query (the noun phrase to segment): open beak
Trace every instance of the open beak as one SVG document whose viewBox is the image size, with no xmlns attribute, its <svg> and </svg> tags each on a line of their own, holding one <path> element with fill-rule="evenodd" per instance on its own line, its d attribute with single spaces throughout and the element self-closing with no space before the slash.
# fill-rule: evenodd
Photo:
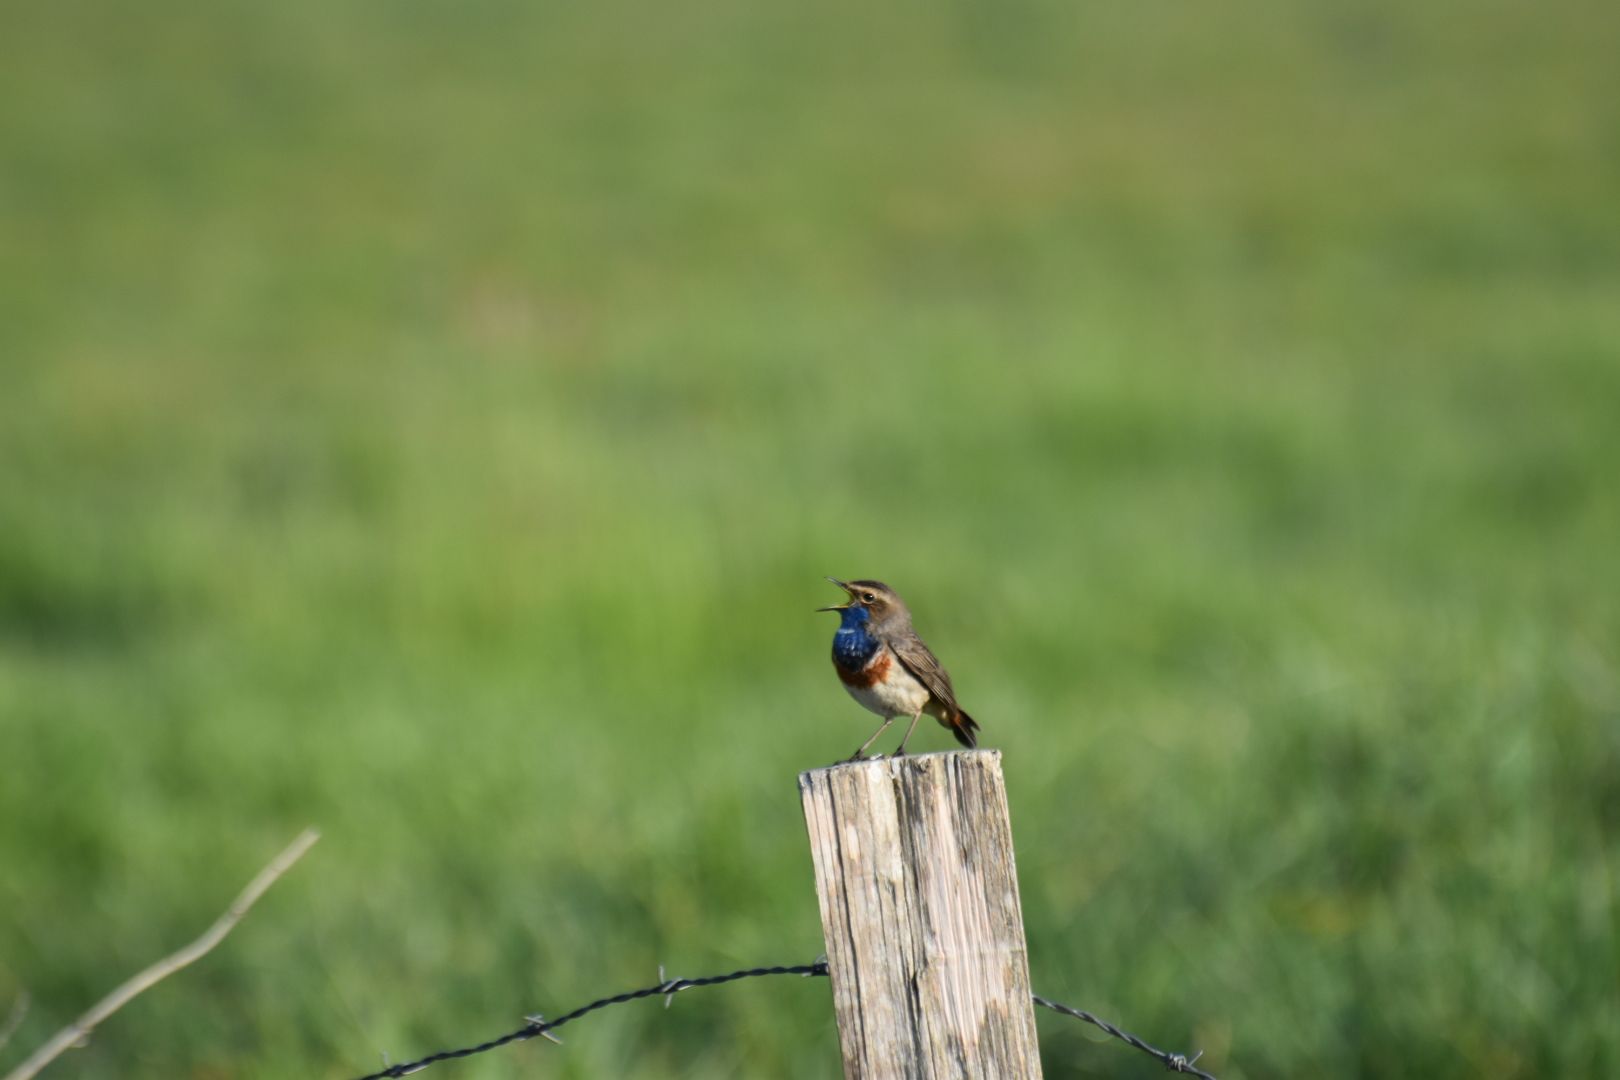
<svg viewBox="0 0 1620 1080">
<path fill-rule="evenodd" d="M 853 600 L 853 591 L 849 585 L 835 578 L 828 576 L 827 580 L 845 590 L 851 598 L 843 604 L 824 607 L 816 609 L 817 612 L 836 611 L 842 611 L 849 607 Z"/>
</svg>

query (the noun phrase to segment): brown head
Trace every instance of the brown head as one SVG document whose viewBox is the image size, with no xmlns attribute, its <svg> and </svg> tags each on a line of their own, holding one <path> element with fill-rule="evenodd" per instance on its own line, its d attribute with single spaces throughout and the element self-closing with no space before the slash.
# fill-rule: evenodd
<svg viewBox="0 0 1620 1080">
<path fill-rule="evenodd" d="M 817 609 L 823 611 L 844 611 L 854 608 L 864 609 L 868 616 L 866 621 L 871 632 L 877 635 L 891 634 L 909 629 L 911 622 L 910 612 L 897 593 L 883 582 L 867 579 L 846 582 L 829 576 L 829 581 L 845 590 L 849 599 L 843 604 Z"/>
</svg>

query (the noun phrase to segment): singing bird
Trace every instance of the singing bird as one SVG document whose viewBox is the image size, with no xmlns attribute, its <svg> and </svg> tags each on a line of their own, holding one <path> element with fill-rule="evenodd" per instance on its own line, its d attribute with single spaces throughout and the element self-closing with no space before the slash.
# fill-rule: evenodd
<svg viewBox="0 0 1620 1080">
<path fill-rule="evenodd" d="M 901 756 L 923 712 L 933 716 L 966 747 L 975 747 L 978 725 L 957 703 L 949 674 L 914 630 L 907 606 L 890 587 L 876 580 L 843 581 L 827 578 L 849 595 L 846 603 L 817 610 L 839 612 L 842 620 L 833 640 L 832 659 L 839 678 L 851 696 L 864 707 L 884 718 L 883 723 L 849 760 L 864 759 L 866 750 L 898 717 L 907 716 L 912 721 L 894 756 Z"/>
</svg>

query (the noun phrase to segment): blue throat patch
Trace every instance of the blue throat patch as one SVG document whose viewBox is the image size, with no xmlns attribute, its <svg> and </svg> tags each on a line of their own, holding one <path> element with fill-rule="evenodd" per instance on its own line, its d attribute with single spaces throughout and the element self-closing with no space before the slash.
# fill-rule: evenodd
<svg viewBox="0 0 1620 1080">
<path fill-rule="evenodd" d="M 840 627 L 835 633 L 833 644 L 833 659 L 838 666 L 849 671 L 857 671 L 864 667 L 882 647 L 882 643 L 868 632 L 867 626 L 870 616 L 870 611 L 858 604 L 842 610 Z"/>
</svg>

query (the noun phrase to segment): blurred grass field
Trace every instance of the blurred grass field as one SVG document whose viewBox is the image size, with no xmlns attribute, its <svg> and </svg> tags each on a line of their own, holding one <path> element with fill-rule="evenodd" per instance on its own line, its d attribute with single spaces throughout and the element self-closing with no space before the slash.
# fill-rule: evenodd
<svg viewBox="0 0 1620 1080">
<path fill-rule="evenodd" d="M 794 773 L 847 754 L 872 727 L 828 670 L 830 573 L 896 584 L 1006 765 L 1036 988 L 1241 1077 L 1620 1076 L 1620 16 L 1611 4 L 1394 4 L 821 6 L 224 3 L 12 6 L 0 55 L 0 1009 L 26 989 L 35 1005 L 0 1062 L 4 1069 L 126 975 L 199 932 L 261 863 L 308 822 L 326 838 L 213 956 L 129 1006 L 51 1076 L 342 1077 L 485 1037 L 656 977 L 807 960 L 822 951 Z M 546 1042 L 437 1067 L 435 1077 L 835 1077 L 840 1073 L 827 984 L 782 979 L 604 1012 Z M 1061 1017 L 1040 1017 L 1048 1078 L 1158 1075 L 1154 1063 Z M 950 745 L 926 724 L 918 750 Z"/>
</svg>

